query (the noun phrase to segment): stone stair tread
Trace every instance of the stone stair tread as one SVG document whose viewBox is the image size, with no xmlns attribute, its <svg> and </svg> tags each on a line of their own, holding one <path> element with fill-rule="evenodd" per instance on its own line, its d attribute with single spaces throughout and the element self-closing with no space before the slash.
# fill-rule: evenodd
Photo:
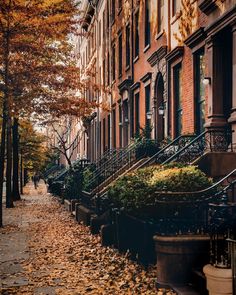
<svg viewBox="0 0 236 295">
<path fill-rule="evenodd" d="M 175 292 L 179 295 L 201 295 L 200 293 L 195 290 L 190 286 L 172 286 L 174 285 L 171 286 Z"/>
</svg>

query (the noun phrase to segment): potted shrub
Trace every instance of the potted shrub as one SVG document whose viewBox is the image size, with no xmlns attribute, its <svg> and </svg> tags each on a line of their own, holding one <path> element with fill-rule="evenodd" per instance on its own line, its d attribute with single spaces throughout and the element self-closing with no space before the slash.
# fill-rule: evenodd
<svg viewBox="0 0 236 295">
<path fill-rule="evenodd" d="M 204 265 L 203 271 L 206 277 L 207 281 L 207 288 L 209 292 L 209 295 L 230 295 L 234 294 L 235 290 L 233 292 L 233 286 L 236 287 L 233 283 L 233 278 L 235 277 L 235 273 L 233 273 L 234 263 L 235 265 L 236 226 L 235 228 L 236 220 L 236 204 L 223 202 L 220 204 L 211 204 L 209 212 L 209 219 L 211 242 L 211 246 L 210 253 L 211 259 L 210 264 Z M 226 193 L 224 190 L 222 193 L 224 199 L 227 195 Z"/>
<path fill-rule="evenodd" d="M 189 276 L 191 269 L 199 259 L 199 256 L 204 264 L 208 251 L 209 237 L 204 234 L 204 226 L 206 222 L 207 206 L 206 200 L 194 192 L 212 186 L 212 181 L 205 174 L 194 166 L 181 167 L 176 167 L 172 164 L 167 166 L 154 166 L 131 173 L 119 179 L 109 190 L 109 196 L 117 207 L 122 209 L 125 213 L 144 220 L 152 221 L 155 225 L 155 230 L 156 234 L 154 240 L 156 245 L 157 261 L 157 275 L 159 283 L 168 284 L 184 284 L 189 280 Z"/>
</svg>

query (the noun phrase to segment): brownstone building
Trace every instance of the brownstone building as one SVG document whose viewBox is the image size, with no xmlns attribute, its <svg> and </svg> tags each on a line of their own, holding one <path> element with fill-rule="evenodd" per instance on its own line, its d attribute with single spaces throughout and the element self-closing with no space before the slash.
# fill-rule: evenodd
<svg viewBox="0 0 236 295">
<path fill-rule="evenodd" d="M 140 128 L 148 124 L 152 127 L 152 138 L 161 141 L 166 138 L 174 138 L 183 134 L 199 134 L 208 129 L 221 129 L 228 128 L 236 131 L 236 0 L 230 0 L 127 0 L 107 0 L 90 1 L 84 0 L 82 4 L 84 13 L 81 29 L 83 33 L 78 42 L 77 49 L 80 53 L 81 77 L 92 71 L 93 73 L 91 86 L 86 93 L 87 99 L 95 99 L 100 102 L 106 102 L 111 111 L 105 111 L 101 108 L 97 110 L 90 119 L 84 140 L 83 149 L 90 160 L 95 160 L 108 149 L 123 147 L 127 146 L 135 135 L 140 133 Z M 232 136 L 233 145 L 236 143 L 236 132 Z M 95 91 L 93 87 L 95 84 L 100 86 Z"/>
</svg>

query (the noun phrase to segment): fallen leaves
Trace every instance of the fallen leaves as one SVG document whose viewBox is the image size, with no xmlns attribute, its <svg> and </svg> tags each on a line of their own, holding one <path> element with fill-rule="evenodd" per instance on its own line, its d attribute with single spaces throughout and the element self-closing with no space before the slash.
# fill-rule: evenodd
<svg viewBox="0 0 236 295">
<path fill-rule="evenodd" d="M 29 282 L 28 286 L 24 286 L 4 294 L 37 294 L 43 290 L 41 294 L 76 295 L 90 294 L 99 295 L 112 295 L 145 294 L 149 295 L 156 294 L 169 294 L 157 290 L 155 286 L 156 278 L 156 274 L 155 265 L 146 269 L 129 259 L 128 255 L 119 254 L 116 249 L 102 247 L 100 243 L 100 237 L 91 235 L 88 227 L 77 223 L 72 218 L 57 201 L 57 200 L 44 192 L 44 194 L 34 196 L 35 192 L 30 191 L 28 196 L 25 196 L 24 206 L 20 205 L 17 209 L 23 216 L 22 225 L 27 221 L 27 227 L 23 228 L 30 237 L 29 245 L 30 251 L 30 258 L 23 262 L 24 269 L 24 273 Z"/>
</svg>

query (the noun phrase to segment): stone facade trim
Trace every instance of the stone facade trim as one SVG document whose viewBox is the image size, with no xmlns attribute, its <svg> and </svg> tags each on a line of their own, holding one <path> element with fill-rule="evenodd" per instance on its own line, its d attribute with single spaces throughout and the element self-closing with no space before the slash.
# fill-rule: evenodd
<svg viewBox="0 0 236 295">
<path fill-rule="evenodd" d="M 161 46 L 158 50 L 153 53 L 147 60 L 148 62 L 152 67 L 156 65 L 158 61 L 160 61 L 167 53 L 167 46 Z"/>
</svg>

